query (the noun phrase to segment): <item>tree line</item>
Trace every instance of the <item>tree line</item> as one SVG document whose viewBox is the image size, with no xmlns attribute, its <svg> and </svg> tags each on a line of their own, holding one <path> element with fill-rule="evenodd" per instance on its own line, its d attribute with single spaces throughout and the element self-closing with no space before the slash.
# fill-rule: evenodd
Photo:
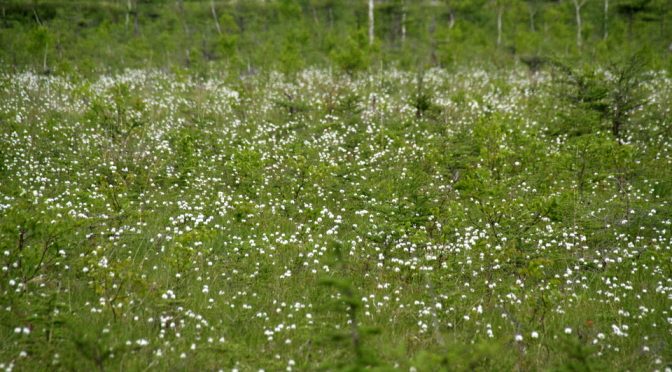
<svg viewBox="0 0 672 372">
<path fill-rule="evenodd" d="M 645 49 L 661 67 L 668 67 L 672 51 L 672 33 L 668 24 L 672 9 L 671 0 L 264 0 L 118 0 L 96 1 L 6 0 L 0 4 L 0 60 L 4 66 L 17 69 L 34 68 L 44 72 L 151 66 L 201 68 L 224 65 L 249 72 L 268 67 L 288 72 L 310 66 L 333 66 L 350 72 L 380 65 L 396 65 L 400 67 L 431 66 L 445 67 L 478 62 L 502 64 L 518 61 L 533 63 L 547 57 L 581 58 L 589 61 L 606 60 L 626 50 Z"/>
</svg>

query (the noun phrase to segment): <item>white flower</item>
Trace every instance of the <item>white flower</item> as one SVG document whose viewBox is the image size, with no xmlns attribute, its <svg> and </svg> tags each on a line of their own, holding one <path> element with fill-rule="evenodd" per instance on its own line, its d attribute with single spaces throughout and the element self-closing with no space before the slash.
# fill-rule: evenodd
<svg viewBox="0 0 672 372">
<path fill-rule="evenodd" d="M 161 297 L 164 299 L 175 299 L 176 297 L 173 291 L 171 290 L 167 290 Z"/>
<path fill-rule="evenodd" d="M 539 336 L 539 335 L 537 331 L 533 331 L 531 334 L 531 336 L 533 339 L 537 339 Z"/>
<path fill-rule="evenodd" d="M 137 345 L 142 346 L 147 346 L 149 343 L 149 341 L 145 339 L 138 339 L 136 342 Z"/>
<path fill-rule="evenodd" d="M 615 334 L 619 336 L 627 336 L 627 334 L 622 331 L 617 325 L 613 324 L 612 326 L 612 330 L 614 333 Z"/>
<path fill-rule="evenodd" d="M 570 327 L 566 327 L 564 330 L 565 335 L 566 334 L 570 334 L 572 333 L 572 329 Z"/>
<path fill-rule="evenodd" d="M 514 338 L 516 342 L 522 342 L 523 340 L 523 336 L 519 334 L 515 335 L 515 338 Z"/>
<path fill-rule="evenodd" d="M 103 268 L 107 268 L 108 266 L 109 261 L 108 260 L 106 257 L 102 257 L 98 264 L 98 266 L 102 267 Z"/>
</svg>

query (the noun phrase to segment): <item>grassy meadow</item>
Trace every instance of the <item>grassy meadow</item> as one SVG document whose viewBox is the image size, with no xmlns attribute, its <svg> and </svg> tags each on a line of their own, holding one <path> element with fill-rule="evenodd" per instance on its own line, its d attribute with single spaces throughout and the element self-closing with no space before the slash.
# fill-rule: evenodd
<svg viewBox="0 0 672 372">
<path fill-rule="evenodd" d="M 562 75 L 431 70 L 422 75 L 397 71 L 352 78 L 309 69 L 291 78 L 275 73 L 229 82 L 226 76 L 206 80 L 146 70 L 132 70 L 91 80 L 9 73 L 0 77 L 1 112 L 1 262 L 0 362 L 6 369 L 125 370 L 237 369 L 242 370 L 395 368 L 425 370 L 662 370 L 672 363 L 672 231 L 672 143 L 669 123 L 672 80 L 657 73 L 638 89 L 647 102 L 630 113 L 618 139 L 599 117 L 565 128 L 568 117 L 592 118 L 594 110 L 567 99 L 577 93 Z"/>
<path fill-rule="evenodd" d="M 618 0 L 602 13 L 602 2 L 475 1 L 437 2 L 371 1 L 368 15 L 377 27 L 366 34 L 366 2 L 342 1 L 137 1 L 63 2 L 7 0 L 0 9 L 0 371 L 316 371 L 672 371 L 672 84 L 667 19 L 672 11 L 666 2 Z M 584 13 L 575 35 L 574 6 Z"/>
</svg>

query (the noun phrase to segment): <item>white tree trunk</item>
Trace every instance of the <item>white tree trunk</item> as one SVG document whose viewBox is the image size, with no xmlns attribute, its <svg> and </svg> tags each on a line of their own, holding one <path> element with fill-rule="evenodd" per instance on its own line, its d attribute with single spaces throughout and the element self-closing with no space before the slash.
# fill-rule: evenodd
<svg viewBox="0 0 672 372">
<path fill-rule="evenodd" d="M 604 33 L 603 37 L 605 41 L 608 37 L 608 16 L 609 0 L 605 0 L 604 3 Z"/>
<path fill-rule="evenodd" d="M 218 17 L 216 12 L 214 0 L 211 0 L 210 2 L 211 8 L 211 12 L 214 19 L 216 28 L 219 35 L 223 34 L 222 33 L 221 28 Z"/>
<path fill-rule="evenodd" d="M 576 37 L 577 47 L 581 48 L 582 44 L 582 28 L 581 9 L 585 4 L 587 0 L 581 0 L 583 1 L 576 0 L 572 0 L 573 3 L 575 8 L 575 13 L 577 29 L 577 35 Z"/>
<path fill-rule="evenodd" d="M 125 20 L 125 26 L 127 30 L 128 28 L 128 27 L 130 19 L 130 14 L 132 7 L 131 0 L 128 0 L 127 3 L 127 10 Z"/>
<path fill-rule="evenodd" d="M 498 48 L 501 44 L 502 40 L 502 18 L 504 10 L 504 8 L 501 4 L 498 8 L 497 19 L 497 44 Z"/>
<path fill-rule="evenodd" d="M 371 46 L 374 42 L 374 0 L 369 0 L 368 10 L 369 26 L 368 35 L 369 33 L 369 43 Z"/>
<path fill-rule="evenodd" d="M 401 40 L 402 46 L 405 42 L 406 38 L 406 11 L 405 4 L 402 3 L 402 10 L 401 29 Z"/>
<path fill-rule="evenodd" d="M 45 46 L 43 58 L 43 72 L 47 72 L 48 68 L 47 63 L 48 45 L 48 42 L 45 42 Z"/>
</svg>

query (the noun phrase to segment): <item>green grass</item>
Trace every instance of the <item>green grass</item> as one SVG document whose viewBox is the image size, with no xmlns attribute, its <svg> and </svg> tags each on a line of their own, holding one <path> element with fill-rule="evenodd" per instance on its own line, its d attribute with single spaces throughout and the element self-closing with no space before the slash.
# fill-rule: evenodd
<svg viewBox="0 0 672 372">
<path fill-rule="evenodd" d="M 550 70 L 531 77 L 523 72 L 447 71 L 435 69 L 418 79 L 417 74 L 392 70 L 379 74 L 343 76 L 310 69 L 293 76 L 265 73 L 234 81 L 225 77 L 201 78 L 144 70 L 97 78 L 40 76 L 31 73 L 3 74 L 0 81 L 0 367 L 21 370 L 218 370 L 414 369 L 427 370 L 661 370 L 672 367 L 672 135 L 669 103 L 672 98 L 672 83 L 667 73 L 653 73 L 632 91 L 646 103 L 630 113 L 619 139 L 611 134 L 609 116 L 596 112 L 610 105 L 616 83 L 600 73 L 587 83 L 606 89 L 601 97 L 571 101 L 581 90 Z"/>
</svg>

